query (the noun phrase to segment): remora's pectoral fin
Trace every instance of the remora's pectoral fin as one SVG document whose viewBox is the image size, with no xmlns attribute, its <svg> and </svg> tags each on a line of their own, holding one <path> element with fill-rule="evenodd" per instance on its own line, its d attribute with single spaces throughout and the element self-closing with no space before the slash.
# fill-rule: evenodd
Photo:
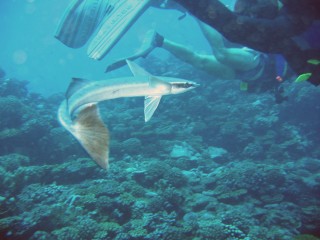
<svg viewBox="0 0 320 240">
<path fill-rule="evenodd" d="M 73 122 L 72 126 L 69 131 L 71 132 L 84 148 L 95 162 L 103 168 L 108 169 L 109 148 L 109 132 L 107 128 L 101 119 L 98 107 L 96 104 L 91 104 L 80 111 L 77 116 Z"/>
<path fill-rule="evenodd" d="M 144 104 L 144 108 L 145 122 L 148 122 L 150 120 L 158 106 L 160 102 L 162 96 L 146 96 L 145 99 Z"/>
<path fill-rule="evenodd" d="M 149 78 L 149 83 L 150 87 L 161 89 L 162 92 L 169 92 L 170 87 L 171 89 L 171 84 L 156 77 L 151 74 L 135 63 L 127 59 L 126 61 L 131 71 L 134 76 L 148 76 Z M 145 122 L 149 121 L 153 115 L 159 104 L 161 99 L 162 95 L 157 95 L 159 96 L 146 96 L 145 99 L 144 104 L 144 108 Z"/>
</svg>

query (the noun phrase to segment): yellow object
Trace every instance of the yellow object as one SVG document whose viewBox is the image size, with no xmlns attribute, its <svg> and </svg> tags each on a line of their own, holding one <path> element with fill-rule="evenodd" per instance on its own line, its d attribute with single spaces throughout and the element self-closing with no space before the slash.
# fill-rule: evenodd
<svg viewBox="0 0 320 240">
<path fill-rule="evenodd" d="M 299 75 L 295 81 L 296 83 L 306 81 L 307 80 L 311 77 L 312 73 L 306 73 Z"/>
<path fill-rule="evenodd" d="M 294 237 L 294 240 L 320 240 L 320 239 L 312 235 L 308 234 L 301 234 L 303 235 L 298 235 Z"/>
<path fill-rule="evenodd" d="M 309 64 L 318 65 L 320 64 L 320 60 L 316 59 L 310 59 L 307 61 Z"/>
<path fill-rule="evenodd" d="M 247 91 L 248 89 L 248 83 L 244 82 L 241 82 L 240 85 L 240 90 L 243 91 Z"/>
</svg>

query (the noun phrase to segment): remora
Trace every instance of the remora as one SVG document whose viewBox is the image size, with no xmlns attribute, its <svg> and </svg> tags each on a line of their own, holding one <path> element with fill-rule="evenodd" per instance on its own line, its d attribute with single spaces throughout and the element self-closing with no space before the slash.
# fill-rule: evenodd
<svg viewBox="0 0 320 240">
<path fill-rule="evenodd" d="M 101 118 L 98 106 L 99 102 L 111 99 L 126 97 L 132 97 L 145 96 L 144 107 L 145 122 L 149 121 L 159 104 L 160 100 L 163 95 L 177 94 L 186 92 L 200 85 L 197 83 L 179 78 L 163 77 L 154 76 L 150 74 L 133 62 L 127 60 L 127 63 L 134 76 L 97 81 L 89 81 L 84 79 L 74 78 L 70 84 L 66 93 L 66 98 L 61 104 L 58 111 L 58 118 L 60 122 L 79 142 L 95 162 L 103 168 L 107 170 L 109 159 L 109 131 Z"/>
</svg>

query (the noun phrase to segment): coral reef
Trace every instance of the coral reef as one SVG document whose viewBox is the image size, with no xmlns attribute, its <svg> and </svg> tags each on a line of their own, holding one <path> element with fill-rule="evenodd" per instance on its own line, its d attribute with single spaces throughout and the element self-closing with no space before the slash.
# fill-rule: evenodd
<svg viewBox="0 0 320 240">
<path fill-rule="evenodd" d="M 107 172 L 99 168 L 86 154 L 79 145 L 57 122 L 56 111 L 64 95 L 56 94 L 47 98 L 27 91 L 27 82 L 14 79 L 5 79 L 5 73 L 0 71 L 0 183 L 0 239 L 95 239 L 138 240 L 170 239 L 265 240 L 318 239 L 320 226 L 320 152 L 318 145 L 320 138 L 318 132 L 320 121 L 318 111 L 320 103 L 311 101 L 320 97 L 319 92 L 306 86 L 290 86 L 290 100 L 282 105 L 275 105 L 269 93 L 249 94 L 238 91 L 238 86 L 235 82 L 210 81 L 210 77 L 170 58 L 167 62 L 158 61 L 151 56 L 145 67 L 155 74 L 176 76 L 196 80 L 206 87 L 180 96 L 164 98 L 151 122 L 144 123 L 141 99 L 123 99 L 101 104 L 102 115 L 111 130 L 111 141 L 110 168 Z"/>
</svg>

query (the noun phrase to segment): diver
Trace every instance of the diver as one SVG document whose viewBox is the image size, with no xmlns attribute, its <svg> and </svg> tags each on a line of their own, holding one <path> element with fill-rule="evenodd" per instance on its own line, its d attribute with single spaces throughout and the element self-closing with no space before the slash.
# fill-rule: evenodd
<svg viewBox="0 0 320 240">
<path fill-rule="evenodd" d="M 238 0 L 235 5 L 235 11 L 232 11 L 218 0 L 200 0 L 196 1 L 190 0 L 174 0 L 189 11 L 195 17 L 211 26 L 221 33 L 225 38 L 232 42 L 238 43 L 261 52 L 279 54 L 283 55 L 290 67 L 294 70 L 296 74 L 300 75 L 298 79 L 307 80 L 311 83 L 316 86 L 320 84 L 320 39 L 319 23 L 320 15 L 320 5 L 318 0 L 249 0 Z M 297 43 L 297 39 L 304 42 L 304 46 Z"/>
<path fill-rule="evenodd" d="M 320 84 L 320 51 L 318 46 L 310 49 L 305 49 L 298 45 L 293 38 L 302 35 L 307 35 L 310 43 L 313 39 L 313 44 L 319 44 L 319 38 L 306 33 L 319 29 L 312 24 L 319 18 L 319 8 L 316 3 L 319 0 L 307 0 L 303 1 L 293 0 L 288 1 L 284 0 L 238 0 L 234 13 L 217 0 L 201 0 L 197 1 L 189 0 L 144 0 L 133 0 L 129 1 L 123 0 L 116 1 L 96 0 L 75 0 L 67 9 L 57 29 L 56 36 L 60 41 L 70 47 L 77 48 L 85 45 L 94 32 L 97 32 L 88 46 L 88 56 L 94 59 L 102 59 L 147 7 L 152 6 L 159 6 L 170 7 L 170 3 L 179 3 L 200 20 L 205 22 L 219 31 L 228 40 L 261 52 L 283 55 L 296 74 L 301 75 L 296 79 L 300 81 L 307 80 L 316 86 Z"/>
<path fill-rule="evenodd" d="M 198 21 L 200 27 L 211 48 L 212 54 L 202 54 L 194 52 L 194 50 L 165 38 L 155 31 L 149 31 L 142 45 L 139 52 L 132 56 L 121 59 L 112 64 L 107 67 L 107 72 L 123 66 L 127 59 L 132 60 L 142 57 L 146 57 L 155 47 L 160 47 L 168 51 L 179 59 L 211 75 L 224 80 L 228 80 L 237 79 L 241 81 L 240 85 L 240 89 L 244 91 L 257 93 L 262 92 L 270 92 L 274 94 L 276 103 L 280 103 L 288 99 L 284 94 L 284 90 L 282 84 L 286 74 L 286 65 L 285 61 L 277 56 L 262 53 L 242 46 L 233 47 L 227 47 L 223 36 L 214 29 L 202 22 Z M 278 65 L 277 60 L 282 64 L 281 72 L 277 72 Z"/>
<path fill-rule="evenodd" d="M 201 21 L 197 21 L 201 29 L 211 48 L 212 54 L 199 54 L 195 52 L 187 47 L 169 40 L 154 31 L 149 31 L 138 53 L 133 55 L 119 60 L 108 66 L 106 70 L 108 72 L 125 65 L 126 59 L 134 60 L 140 57 L 146 57 L 155 47 L 160 47 L 168 51 L 176 57 L 209 74 L 221 79 L 229 80 L 233 79 L 237 79 L 241 80 L 240 87 L 241 90 L 251 92 L 270 92 L 274 94 L 276 103 L 280 103 L 289 99 L 284 94 L 284 89 L 282 83 L 286 76 L 287 72 L 286 62 L 280 55 L 268 54 L 262 53 L 249 48 L 240 46 L 234 47 L 227 47 L 225 43 L 228 43 L 219 32 Z M 265 12 L 260 13 L 267 16 Z"/>
</svg>

